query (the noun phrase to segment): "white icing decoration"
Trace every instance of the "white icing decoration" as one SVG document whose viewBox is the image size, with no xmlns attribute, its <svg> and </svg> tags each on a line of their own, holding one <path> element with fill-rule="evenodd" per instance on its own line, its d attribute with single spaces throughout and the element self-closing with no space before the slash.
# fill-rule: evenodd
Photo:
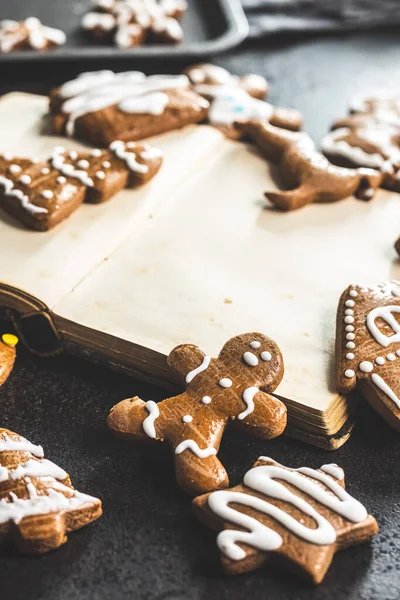
<svg viewBox="0 0 400 600">
<path fill-rule="evenodd" d="M 260 390 L 256 387 L 250 387 L 245 389 L 242 395 L 243 400 L 247 406 L 246 410 L 242 412 L 238 415 L 238 419 L 241 420 L 245 419 L 246 417 L 254 411 L 254 397 Z"/>
<path fill-rule="evenodd" d="M 364 167 L 380 169 L 384 164 L 386 159 L 379 153 L 369 153 L 358 146 L 353 146 L 348 142 L 342 138 L 352 134 L 351 128 L 343 127 L 335 130 L 326 135 L 322 140 L 321 147 L 324 154 L 341 156 L 351 161 L 353 164 Z M 367 130 L 363 128 L 363 137 L 367 137 Z M 374 129 L 380 126 L 376 125 L 375 124 Z"/>
<path fill-rule="evenodd" d="M 65 156 L 63 155 L 64 149 L 62 148 L 55 148 L 52 157 L 51 161 L 53 168 L 61 172 L 65 176 L 78 179 L 81 183 L 89 187 L 93 187 L 94 183 L 85 170 L 79 170 L 75 169 L 73 165 L 65 163 Z M 71 157 L 72 152 L 68 155 L 71 160 L 76 160 Z"/>
<path fill-rule="evenodd" d="M 100 149 L 93 149 L 92 151 L 91 149 L 90 155 L 93 157 L 101 157 L 103 153 L 102 152 Z"/>
<path fill-rule="evenodd" d="M 45 26 L 35 17 L 30 17 L 23 22 L 28 31 L 28 37 L 30 45 L 35 49 L 43 49 L 49 41 L 55 45 L 63 45 L 66 41 L 66 36 L 64 32 L 58 29 L 52 28 Z"/>
<path fill-rule="evenodd" d="M 197 456 L 200 458 L 206 458 L 213 455 L 216 455 L 217 453 L 216 449 L 212 447 L 208 447 L 204 449 L 200 449 L 198 445 L 195 441 L 191 439 L 187 439 L 182 442 L 177 446 L 175 450 L 175 454 L 179 455 L 186 450 L 189 449 Z"/>
<path fill-rule="evenodd" d="M 355 306 L 355 302 L 352 300 L 347 300 L 345 303 L 346 306 L 349 307 L 353 307 Z"/>
<path fill-rule="evenodd" d="M 14 469 L 8 471 L 8 479 L 15 480 L 26 477 L 32 477 L 36 478 L 45 477 L 50 477 L 63 481 L 69 476 L 64 470 L 51 461 L 46 459 L 38 460 L 29 459 L 29 460 L 21 464 Z"/>
<path fill-rule="evenodd" d="M 41 192 L 41 196 L 46 199 L 49 199 L 53 198 L 54 194 L 51 190 L 44 190 Z"/>
<path fill-rule="evenodd" d="M 5 196 L 17 198 L 20 202 L 23 208 L 32 214 L 46 213 L 49 211 L 43 207 L 37 206 L 31 203 L 29 197 L 20 190 L 14 188 L 14 183 L 10 180 L 3 176 L 0 176 L 0 186 L 3 186 Z"/>
<path fill-rule="evenodd" d="M 13 174 L 17 174 L 18 173 L 22 170 L 20 166 L 16 164 L 12 164 L 8 167 L 8 171 Z"/>
<path fill-rule="evenodd" d="M 258 358 L 251 352 L 245 352 L 243 355 L 243 359 L 246 364 L 253 367 L 258 365 Z"/>
<path fill-rule="evenodd" d="M 386 359 L 389 361 L 393 361 L 397 358 L 396 357 L 393 353 L 388 353 L 390 354 L 386 355 Z"/>
<path fill-rule="evenodd" d="M 351 341 L 346 344 L 346 348 L 350 349 L 354 349 L 355 347 L 355 343 Z"/>
<path fill-rule="evenodd" d="M 265 361 L 266 362 L 270 361 L 272 358 L 272 357 L 271 353 L 267 351 L 262 351 L 260 355 L 261 360 Z"/>
<path fill-rule="evenodd" d="M 102 167 L 106 169 L 111 167 L 111 163 L 109 161 L 105 161 L 102 163 Z"/>
<path fill-rule="evenodd" d="M 107 13 L 90 12 L 84 15 L 81 22 L 83 29 L 88 30 L 92 30 L 97 28 L 105 31 L 109 31 L 113 30 L 116 26 L 116 19 L 113 14 Z"/>
<path fill-rule="evenodd" d="M 228 378 L 222 378 L 218 383 L 220 387 L 224 388 L 228 388 L 232 386 L 232 380 Z"/>
<path fill-rule="evenodd" d="M 255 518 L 238 511 L 229 505 L 233 503 L 248 507 L 272 517 L 294 534 L 311 544 L 324 545 L 333 544 L 336 540 L 336 533 L 332 525 L 308 502 L 294 493 L 275 479 L 283 480 L 343 517 L 355 523 L 364 521 L 367 517 L 367 512 L 361 504 L 353 498 L 335 481 L 328 475 L 309 468 L 287 469 L 279 465 L 257 466 L 247 472 L 244 478 L 244 485 L 263 495 L 265 500 L 242 492 L 228 491 L 215 491 L 208 496 L 208 507 L 226 523 L 230 523 L 241 529 L 225 529 L 217 536 L 217 543 L 221 551 L 232 560 L 243 560 L 246 556 L 246 551 L 237 544 L 244 544 L 262 551 L 277 550 L 283 543 L 281 535 Z M 315 520 L 316 528 L 307 527 L 283 510 L 268 501 L 268 497 L 287 502 Z M 312 479 L 322 482 L 330 492 L 316 484 Z"/>
<path fill-rule="evenodd" d="M 24 185 L 29 185 L 32 181 L 32 180 L 30 176 L 25 174 L 26 175 L 22 175 L 19 179 L 19 183 L 23 184 Z"/>
<path fill-rule="evenodd" d="M 355 312 L 351 309 L 346 309 L 344 314 L 347 315 L 353 315 L 354 313 Z"/>
<path fill-rule="evenodd" d="M 156 433 L 154 424 L 155 420 L 159 417 L 159 409 L 156 403 L 150 400 L 151 401 L 146 402 L 145 406 L 149 414 L 143 421 L 143 428 L 148 437 L 156 438 Z"/>
<path fill-rule="evenodd" d="M 204 396 L 201 401 L 204 404 L 210 404 L 212 400 L 210 396 Z"/>
<path fill-rule="evenodd" d="M 261 344 L 259 341 L 253 341 L 249 344 L 253 349 L 257 349 L 260 348 Z"/>
<path fill-rule="evenodd" d="M 382 366 L 385 362 L 385 359 L 384 358 L 379 356 L 380 357 L 377 357 L 375 361 L 377 365 L 378 365 Z"/>
<path fill-rule="evenodd" d="M 355 338 L 355 334 L 350 332 L 351 333 L 347 333 L 346 335 L 346 339 L 350 340 L 354 340 Z"/>
<path fill-rule="evenodd" d="M 376 386 L 387 395 L 389 399 L 393 401 L 400 410 L 400 400 L 394 392 L 390 387 L 378 374 L 374 373 L 371 375 L 371 379 Z"/>
<path fill-rule="evenodd" d="M 353 360 L 355 356 L 353 353 L 347 353 L 346 355 L 346 359 L 351 360 Z"/>
<path fill-rule="evenodd" d="M 43 167 L 40 171 L 40 172 L 42 175 L 46 175 L 50 173 L 50 169 L 47 167 Z"/>
<path fill-rule="evenodd" d="M 347 369 L 344 374 L 345 374 L 345 377 L 350 378 L 354 377 L 355 373 L 353 370 L 349 369 Z"/>
<path fill-rule="evenodd" d="M 68 157 L 72 160 L 76 160 L 78 157 L 78 152 L 74 150 L 68 153 Z"/>
<path fill-rule="evenodd" d="M 389 306 L 378 307 L 372 310 L 367 316 L 366 323 L 369 331 L 374 338 L 376 342 L 385 347 L 386 347 L 392 343 L 400 341 L 400 326 L 394 317 L 392 313 L 400 313 L 400 306 L 392 305 L 387 305 Z M 375 322 L 376 318 L 380 318 L 386 322 L 394 332 L 394 335 L 388 336 L 381 332 Z"/>
<path fill-rule="evenodd" d="M 363 361 L 359 364 L 359 368 L 362 372 L 367 373 L 371 372 L 373 369 L 374 368 L 372 363 L 369 361 Z"/>
<path fill-rule="evenodd" d="M 149 171 L 149 167 L 144 164 L 138 163 L 137 158 L 136 152 L 131 152 L 125 148 L 128 146 L 122 141 L 116 140 L 110 144 L 109 148 L 114 154 L 114 155 L 125 163 L 129 170 L 140 173 L 145 174 Z"/>
<path fill-rule="evenodd" d="M 344 320 L 345 323 L 349 324 L 354 322 L 354 317 L 352 316 L 346 316 Z"/>
<path fill-rule="evenodd" d="M 14 438 L 9 437 L 7 434 L 2 434 L 0 438 L 0 452 L 11 451 L 19 451 L 29 453 L 38 458 L 43 458 L 44 454 L 42 446 L 35 445 L 30 442 L 24 438 L 19 436 Z"/>
<path fill-rule="evenodd" d="M 106 176 L 107 175 L 103 172 L 105 171 L 98 171 L 95 173 L 95 177 L 100 180 L 104 180 Z"/>
<path fill-rule="evenodd" d="M 345 331 L 349 332 L 353 332 L 355 328 L 353 325 L 348 325 L 345 327 Z"/>
<path fill-rule="evenodd" d="M 185 415 L 182 419 L 183 422 L 185 423 L 189 423 L 193 421 L 193 417 L 190 415 Z"/>
<path fill-rule="evenodd" d="M 200 366 L 194 369 L 187 374 L 185 379 L 187 384 L 189 384 L 198 374 L 207 369 L 209 365 L 211 360 L 211 356 L 204 356 L 203 360 Z"/>
<path fill-rule="evenodd" d="M 349 295 L 353 297 L 357 297 L 358 296 L 358 292 L 355 290 L 350 290 Z"/>
<path fill-rule="evenodd" d="M 81 169 L 88 169 L 90 165 L 89 161 L 85 159 L 82 159 L 78 161 L 77 166 Z"/>
<path fill-rule="evenodd" d="M 264 121 L 268 121 L 272 116 L 274 109 L 272 105 L 264 101 L 253 98 L 245 91 L 241 89 L 228 86 L 198 85 L 195 90 L 200 94 L 212 97 L 213 99 L 209 112 L 209 119 L 211 123 L 218 125 L 223 125 L 227 126 L 232 125 L 235 121 L 250 120 L 255 119 Z"/>
<path fill-rule="evenodd" d="M 321 470 L 330 475 L 341 481 L 344 479 L 344 473 L 343 469 L 333 462 L 332 464 L 328 464 L 321 466 Z"/>
</svg>

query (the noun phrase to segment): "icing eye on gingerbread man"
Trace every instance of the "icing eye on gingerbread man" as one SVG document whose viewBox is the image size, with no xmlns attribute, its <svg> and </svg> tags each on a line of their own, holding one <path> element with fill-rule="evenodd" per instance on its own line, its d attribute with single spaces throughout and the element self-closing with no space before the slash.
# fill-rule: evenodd
<svg viewBox="0 0 400 600">
<path fill-rule="evenodd" d="M 179 346 L 172 351 L 168 359 L 169 365 L 181 379 L 187 388 L 182 394 L 165 400 L 158 404 L 152 401 L 145 402 L 136 397 L 121 402 L 112 409 L 108 418 L 108 424 L 114 433 L 125 438 L 131 438 L 141 441 L 168 441 L 174 452 L 176 476 L 179 483 L 184 490 L 191 494 L 223 488 L 229 484 L 228 476 L 223 466 L 216 456 L 225 429 L 229 423 L 263 439 L 274 438 L 282 433 L 286 425 L 286 408 L 282 402 L 269 394 L 280 384 L 284 371 L 282 354 L 276 343 L 261 333 L 247 333 L 233 338 L 226 343 L 216 359 L 206 355 L 196 346 L 187 344 Z"/>
</svg>

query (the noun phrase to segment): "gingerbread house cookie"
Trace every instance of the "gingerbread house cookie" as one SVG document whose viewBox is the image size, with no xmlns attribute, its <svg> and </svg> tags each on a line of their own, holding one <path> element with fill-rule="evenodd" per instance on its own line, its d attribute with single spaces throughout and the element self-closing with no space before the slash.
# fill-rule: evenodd
<svg viewBox="0 0 400 600">
<path fill-rule="evenodd" d="M 243 483 L 230 489 L 213 492 L 194 499 L 193 506 L 196 515 L 207 525 L 219 531 L 217 543 L 221 553 L 223 569 L 229 574 L 238 574 L 257 569 L 271 563 L 275 563 L 300 575 L 316 585 L 324 578 L 336 551 L 365 542 L 378 531 L 377 522 L 367 512 L 363 505 L 345 491 L 343 470 L 335 464 L 327 464 L 316 470 L 306 467 L 295 469 L 288 468 L 267 457 L 260 457 L 244 477 Z"/>
<path fill-rule="evenodd" d="M 122 401 L 112 409 L 108 418 L 108 426 L 118 436 L 144 442 L 167 441 L 174 451 L 176 477 L 181 487 L 191 495 L 226 487 L 229 482 L 227 474 L 217 455 L 223 433 L 228 424 L 232 423 L 246 432 L 264 439 L 274 438 L 282 433 L 286 424 L 286 407 L 282 402 L 270 395 L 277 387 L 283 377 L 283 359 L 277 344 L 261 333 L 247 333 L 233 338 L 226 343 L 216 360 L 206 355 L 196 345 L 180 345 L 172 351 L 168 359 L 169 365 L 185 383 L 187 390 L 178 396 L 169 398 L 158 404 L 152 401 L 145 402 L 136 397 Z"/>
</svg>

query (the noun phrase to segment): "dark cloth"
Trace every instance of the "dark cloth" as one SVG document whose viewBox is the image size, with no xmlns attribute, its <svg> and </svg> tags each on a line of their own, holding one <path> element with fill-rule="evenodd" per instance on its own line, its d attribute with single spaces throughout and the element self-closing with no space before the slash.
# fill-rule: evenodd
<svg viewBox="0 0 400 600">
<path fill-rule="evenodd" d="M 395 26 L 400 24 L 400 0 L 242 0 L 250 25 L 250 36 L 254 38 L 281 32 L 300 31 L 316 31 L 320 32 L 344 30 L 368 29 L 385 26 Z"/>
</svg>

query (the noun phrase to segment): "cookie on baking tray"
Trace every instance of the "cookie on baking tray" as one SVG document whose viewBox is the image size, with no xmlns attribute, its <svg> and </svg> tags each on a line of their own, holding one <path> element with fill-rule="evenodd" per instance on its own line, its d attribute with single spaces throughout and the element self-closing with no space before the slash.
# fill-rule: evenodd
<svg viewBox="0 0 400 600">
<path fill-rule="evenodd" d="M 43 448 L 10 431 L 0 428 L 0 544 L 12 545 L 21 552 L 27 554 L 37 554 L 46 552 L 57 548 L 67 541 L 67 534 L 83 527 L 100 517 L 102 513 L 101 500 L 74 490 L 68 474 L 55 464 L 44 458 Z"/>
<path fill-rule="evenodd" d="M 325 155 L 335 164 L 376 168 L 383 173 L 382 187 L 395 191 L 400 192 L 400 96 L 387 96 L 359 98 L 351 104 L 351 115 L 334 123 L 331 132 L 325 136 L 322 142 L 322 149 Z"/>
<path fill-rule="evenodd" d="M 276 127 L 266 122 L 255 120 L 236 124 L 243 137 L 247 137 L 254 142 L 264 156 L 277 164 L 282 180 L 287 186 L 287 190 L 272 192 L 266 192 L 266 197 L 278 208 L 285 211 L 295 210 L 313 202 L 335 202 L 354 194 L 358 198 L 365 200 L 370 200 L 381 183 L 382 174 L 375 170 L 366 168 L 350 169 L 334 166 L 321 154 L 317 151 L 314 143 L 309 135 L 304 132 L 293 132 Z"/>
<path fill-rule="evenodd" d="M 107 150 L 94 149 L 90 151 L 68 151 L 61 147 L 56 147 L 49 161 L 39 161 L 17 158 L 6 155 L 0 155 L 0 207 L 31 229 L 45 231 L 50 229 L 67 217 L 83 202 L 99 203 L 107 200 L 125 187 L 136 187 L 149 181 L 158 171 L 162 163 L 162 152 L 146 144 L 127 143 L 117 140 L 112 143 Z"/>
<path fill-rule="evenodd" d="M 351 285 L 345 290 L 340 299 L 337 316 L 336 357 L 336 382 L 338 391 L 346 394 L 352 391 L 356 386 L 371 405 L 392 427 L 400 431 L 400 281 L 389 281 L 374 287 Z"/>
<path fill-rule="evenodd" d="M 64 44 L 66 41 L 66 36 L 64 32 L 58 29 L 45 26 L 36 17 L 30 17 L 25 20 L 20 22 L 8 19 L 0 21 L 0 54 L 4 54 L 20 50 L 28 50 L 45 51 Z"/>
<path fill-rule="evenodd" d="M 196 515 L 207 525 L 219 531 L 217 543 L 221 553 L 223 569 L 229 574 L 237 574 L 257 569 L 269 563 L 278 564 L 301 575 L 314 584 L 320 583 L 324 577 L 336 551 L 364 542 L 377 533 L 378 527 L 374 517 L 368 514 L 364 506 L 345 491 L 343 470 L 335 464 L 327 464 L 316 470 L 306 467 L 295 469 L 288 468 L 267 457 L 260 457 L 251 469 L 246 473 L 242 484 L 229 489 L 212 492 L 194 499 L 193 506 Z"/>
<path fill-rule="evenodd" d="M 6 381 L 11 372 L 13 368 L 16 356 L 16 347 L 18 343 L 18 339 L 16 335 L 6 333 L 1 336 L 0 341 L 0 386 Z"/>
<path fill-rule="evenodd" d="M 168 364 L 185 383 L 186 389 L 182 394 L 165 400 L 158 404 L 152 401 L 145 402 L 136 397 L 122 401 L 111 410 L 108 419 L 108 424 L 112 431 L 119 436 L 140 441 L 168 441 L 174 452 L 176 476 L 179 484 L 187 492 L 192 495 L 226 487 L 229 483 L 228 476 L 217 455 L 223 433 L 228 423 L 232 422 L 248 433 L 263 439 L 274 438 L 282 433 L 286 425 L 286 407 L 281 401 L 271 396 L 283 377 L 283 359 L 277 344 L 261 333 L 248 333 L 231 338 L 224 346 L 216 360 L 207 356 L 196 346 L 187 344 L 176 347 L 169 355 Z"/>
<path fill-rule="evenodd" d="M 232 75 L 229 71 L 213 64 L 198 64 L 185 69 L 184 74 L 188 76 L 195 91 L 210 101 L 211 105 L 208 114 L 208 123 L 220 129 L 230 138 L 235 139 L 239 138 L 239 132 L 233 124 L 237 121 L 245 121 L 256 119 L 267 121 L 279 127 L 295 131 L 301 130 L 303 120 L 301 115 L 297 110 L 276 107 L 264 100 L 268 92 L 268 84 L 264 77 L 254 74 L 248 74 L 240 77 Z"/>
<path fill-rule="evenodd" d="M 183 75 L 154 75 L 146 77 L 143 73 L 134 71 L 116 74 L 110 70 L 84 73 L 51 92 L 50 97 L 50 110 L 53 133 L 80 138 L 95 145 L 106 147 L 114 140 L 135 141 L 202 121 L 206 118 L 209 106 L 208 101 L 191 89 L 189 79 Z"/>
</svg>

